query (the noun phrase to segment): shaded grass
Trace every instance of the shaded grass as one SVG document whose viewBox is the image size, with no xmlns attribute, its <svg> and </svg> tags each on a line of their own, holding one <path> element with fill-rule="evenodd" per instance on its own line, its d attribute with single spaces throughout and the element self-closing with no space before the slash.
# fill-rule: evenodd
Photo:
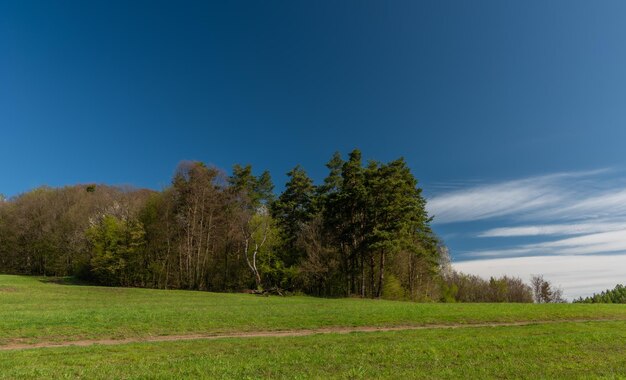
<svg viewBox="0 0 626 380">
<path fill-rule="evenodd" d="M 626 322 L 567 323 L 510 327 L 470 328 L 450 330 L 428 330 L 393 332 L 359 333 L 344 335 L 319 335 L 303 337 L 234 339 L 81 347 L 0 352 L 0 378 L 84 378 L 88 379 L 221 378 L 341 378 L 345 379 L 366 378 L 533 378 L 626 378 Z"/>
<path fill-rule="evenodd" d="M 543 305 L 521 304 L 420 304 L 404 302 L 351 299 L 325 299 L 309 297 L 262 297 L 244 294 L 223 294 L 202 292 L 62 285 L 51 282 L 44 283 L 34 277 L 0 276 L 0 288 L 11 288 L 9 292 L 0 292 L 0 345 L 18 341 L 32 343 L 37 342 L 108 338 L 116 339 L 147 336 L 201 333 L 222 333 L 267 330 L 308 329 L 335 326 L 384 326 L 528 321 L 582 319 L 626 319 L 626 305 L 588 304 L 565 304 Z"/>
</svg>

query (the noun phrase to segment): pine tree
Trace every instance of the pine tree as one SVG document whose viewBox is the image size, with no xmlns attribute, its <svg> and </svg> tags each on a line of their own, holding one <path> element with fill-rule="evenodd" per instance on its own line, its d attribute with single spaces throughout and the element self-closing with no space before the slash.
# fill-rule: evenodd
<svg viewBox="0 0 626 380">
<path fill-rule="evenodd" d="M 272 205 L 272 213 L 278 224 L 282 232 L 285 254 L 285 265 L 291 265 L 299 262 L 303 252 L 296 247 L 297 240 L 304 227 L 314 216 L 313 204 L 315 192 L 315 186 L 302 167 L 298 165 L 287 174 L 289 178 L 284 191 Z"/>
</svg>

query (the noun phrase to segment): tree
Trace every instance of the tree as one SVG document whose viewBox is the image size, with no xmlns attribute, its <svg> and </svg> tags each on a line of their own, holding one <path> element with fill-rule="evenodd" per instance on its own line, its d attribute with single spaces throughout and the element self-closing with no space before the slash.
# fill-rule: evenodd
<svg viewBox="0 0 626 380">
<path fill-rule="evenodd" d="M 93 222 L 87 233 L 88 238 L 93 246 L 93 255 L 91 259 L 91 270 L 96 280 L 101 284 L 113 286 L 117 285 L 128 286 L 133 284 L 132 277 L 135 269 L 132 265 L 139 251 L 145 244 L 145 232 L 142 225 L 137 221 L 121 219 L 112 215 L 107 215 L 98 220 Z"/>
<path fill-rule="evenodd" d="M 179 166 L 173 182 L 176 200 L 176 208 L 175 213 L 182 235 L 178 240 L 179 248 L 179 281 L 182 286 L 194 289 L 207 289 L 210 279 L 209 275 L 211 262 L 217 253 L 214 238 L 222 233 L 225 226 L 224 216 L 226 207 L 224 196 L 224 192 L 220 184 L 221 174 L 216 168 L 207 168 L 204 164 L 197 162 L 185 162 Z"/>
<path fill-rule="evenodd" d="M 346 275 L 346 294 L 355 294 L 358 286 L 361 296 L 365 296 L 365 282 L 363 256 L 359 255 L 364 239 L 365 207 L 366 190 L 365 185 L 365 177 L 361 159 L 361 152 L 355 148 L 349 155 L 349 159 L 343 165 L 341 171 L 341 186 L 339 190 L 327 199 L 327 203 L 324 209 L 324 215 L 326 226 L 334 237 L 341 253 L 342 272 Z M 360 277 L 360 284 L 357 283 Z"/>
<path fill-rule="evenodd" d="M 322 185 L 318 186 L 316 190 L 316 195 L 317 204 L 315 204 L 315 209 L 320 210 L 331 202 L 330 198 L 336 195 L 342 189 L 342 178 L 341 174 L 344 162 L 339 152 L 335 152 L 332 157 L 326 165 L 329 172 Z"/>
<path fill-rule="evenodd" d="M 278 243 L 279 230 L 269 211 L 274 200 L 273 185 L 269 172 L 265 171 L 259 176 L 254 176 L 250 165 L 245 166 L 235 165 L 231 176 L 228 181 L 231 186 L 231 191 L 235 199 L 236 213 L 236 222 L 244 258 L 247 265 L 253 275 L 256 286 L 259 291 L 263 288 L 263 275 L 283 271 L 284 265 L 281 259 L 275 255 L 275 247 Z M 278 280 L 273 283 L 282 282 Z"/>
<path fill-rule="evenodd" d="M 383 165 L 374 162 L 370 163 L 366 172 L 366 183 L 368 191 L 367 206 L 367 235 L 366 239 L 370 250 L 378 253 L 380 262 L 379 267 L 379 279 L 375 297 L 380 297 L 384 284 L 385 263 L 387 255 L 395 254 L 404 248 L 410 249 L 415 246 L 414 236 L 419 235 L 423 238 L 427 235 L 432 235 L 428 226 L 430 220 L 425 209 L 426 202 L 421 195 L 421 189 L 417 188 L 417 183 L 403 159 L 399 159 Z"/>
<path fill-rule="evenodd" d="M 416 266 L 426 266 L 433 269 L 437 267 L 436 240 L 429 226 L 430 219 L 425 209 L 425 202 L 414 178 L 403 159 L 399 159 L 386 164 L 370 162 L 365 169 L 362 164 L 360 151 L 354 149 L 338 171 L 338 165 L 342 162 L 340 156 L 335 155 L 328 165 L 330 172 L 319 192 L 320 202 L 325 229 L 330 237 L 329 241 L 336 246 L 340 253 L 341 271 L 345 277 L 347 294 L 358 294 L 362 296 L 381 297 L 384 289 L 385 274 L 389 266 L 388 261 L 399 254 L 411 257 L 408 261 Z M 414 283 L 398 265 L 392 265 L 395 279 L 404 286 Z M 429 269 L 420 273 L 428 276 L 433 271 Z M 417 274 L 418 270 L 412 270 L 409 277 Z"/>
<path fill-rule="evenodd" d="M 613 289 L 607 290 L 602 292 L 598 294 L 593 294 L 592 296 L 584 298 L 580 297 L 572 302 L 579 303 L 605 303 L 626 304 L 626 286 L 619 284 Z"/>
<path fill-rule="evenodd" d="M 146 272 L 146 276 L 139 285 L 166 289 L 174 285 L 175 271 L 178 261 L 176 246 L 176 241 L 178 234 L 177 228 L 178 224 L 175 218 L 175 198 L 172 187 L 161 192 L 156 193 L 147 199 L 144 206 L 138 214 L 138 219 L 144 225 L 146 245 L 143 267 Z"/>
<path fill-rule="evenodd" d="M 533 303 L 533 290 L 519 278 L 505 276 L 497 278 L 491 277 L 489 281 L 474 275 L 469 275 L 452 271 L 442 277 L 442 291 L 441 300 L 444 302 L 502 302 Z"/>
<path fill-rule="evenodd" d="M 548 281 L 544 279 L 543 275 L 533 275 L 531 278 L 531 285 L 534 295 L 534 299 L 536 303 L 562 303 L 566 301 L 562 297 L 562 291 L 560 288 L 556 288 Z"/>
<path fill-rule="evenodd" d="M 297 243 L 298 247 L 303 250 L 304 256 L 298 268 L 300 283 L 302 287 L 307 293 L 322 296 L 337 296 L 344 295 L 344 286 L 339 255 L 337 249 L 328 240 L 328 235 L 324 228 L 324 223 L 322 218 L 319 214 L 306 224 L 299 235 Z"/>
<path fill-rule="evenodd" d="M 14 229 L 11 228 L 12 224 L 14 210 L 14 205 L 11 203 L 2 201 L 4 202 L 0 202 L 0 271 L 4 273 L 12 273 L 16 272 L 17 260 L 14 256 L 17 248 Z"/>
<path fill-rule="evenodd" d="M 266 170 L 258 177 L 253 175 L 251 165 L 242 166 L 236 163 L 233 168 L 233 173 L 228 179 L 234 193 L 241 197 L 245 197 L 241 201 L 253 208 L 259 207 L 261 205 L 268 205 L 274 200 L 274 196 L 273 192 L 274 188 L 270 173 Z"/>
<path fill-rule="evenodd" d="M 315 192 L 315 188 L 312 181 L 300 166 L 297 166 L 287 173 L 289 179 L 283 192 L 279 197 L 272 205 L 272 214 L 280 228 L 282 235 L 285 265 L 290 265 L 297 264 L 303 256 L 303 252 L 298 248 L 296 243 L 306 224 L 311 221 L 314 216 L 313 203 Z"/>
<path fill-rule="evenodd" d="M 269 171 L 256 175 L 250 166 L 234 165 L 231 176 L 197 161 L 182 161 L 177 168 L 170 186 L 161 191 L 87 184 L 57 188 L 42 187 L 0 202 L 0 268 L 1 272 L 61 276 L 72 275 L 110 285 L 231 291 L 252 287 L 302 290 L 316 295 L 374 297 L 428 301 L 439 299 L 440 251 L 436 248 L 441 244 L 431 231 L 420 187 L 402 158 L 386 163 L 370 162 L 364 167 L 361 152 L 355 148 L 345 160 L 336 152 L 327 164 L 329 174 L 318 188 L 299 165 L 288 173 L 289 179 L 282 193 L 276 200 Z"/>
<path fill-rule="evenodd" d="M 269 272 L 273 269 L 272 262 L 272 249 L 276 242 L 278 233 L 273 220 L 267 209 L 262 206 L 257 213 L 247 220 L 246 224 L 242 226 L 242 234 L 244 242 L 243 247 L 243 255 L 249 268 L 254 276 L 257 290 L 262 290 L 263 286 L 261 266 L 263 264 L 262 268 Z"/>
</svg>

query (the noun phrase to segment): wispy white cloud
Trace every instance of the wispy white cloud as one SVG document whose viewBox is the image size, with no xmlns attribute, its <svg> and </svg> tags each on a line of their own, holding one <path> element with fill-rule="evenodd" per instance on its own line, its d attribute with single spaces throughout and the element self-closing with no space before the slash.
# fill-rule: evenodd
<svg viewBox="0 0 626 380">
<path fill-rule="evenodd" d="M 452 191 L 432 198 L 428 201 L 428 212 L 435 217 L 435 223 L 444 223 L 479 220 L 518 213 L 536 209 L 540 207 L 559 202 L 563 196 L 551 186 L 552 177 L 537 177 L 539 178 L 514 181 L 498 184 L 478 186 L 469 189 Z"/>
<path fill-rule="evenodd" d="M 542 254 L 546 253 L 531 247 L 519 246 L 511 248 L 491 249 L 485 249 L 467 252 L 462 256 L 465 258 L 506 258 L 522 256 L 526 256 Z"/>
<path fill-rule="evenodd" d="M 603 188 L 593 181 L 594 177 L 607 173 L 608 169 L 591 171 L 560 173 L 480 186 L 474 186 L 464 189 L 445 192 L 428 199 L 428 212 L 434 216 L 434 223 L 446 224 L 444 223 L 475 221 L 498 217 L 515 216 L 521 220 L 536 219 L 577 220 L 589 218 L 609 217 L 617 214 L 626 216 L 626 186 Z"/>
<path fill-rule="evenodd" d="M 583 219 L 602 218 L 622 216 L 626 216 L 626 188 L 616 188 L 596 194 L 585 194 L 584 189 L 581 189 L 571 197 L 560 203 L 536 212 L 532 216 L 536 218 L 565 219 Z"/>
<path fill-rule="evenodd" d="M 430 199 L 428 205 L 430 214 L 435 216 L 435 224 L 444 224 L 457 222 L 481 222 L 481 225 L 500 224 L 475 235 L 474 246 L 484 243 L 488 249 L 474 248 L 460 256 L 474 260 L 457 262 L 453 264 L 458 270 L 483 276 L 516 275 L 527 281 L 532 274 L 542 274 L 555 283 L 562 286 L 567 297 L 586 296 L 626 282 L 626 184 L 614 175 L 610 177 L 603 175 L 613 171 L 600 170 L 589 172 L 561 173 L 485 185 L 470 184 L 466 189 L 450 189 Z"/>
<path fill-rule="evenodd" d="M 599 221 L 598 222 L 563 224 L 550 224 L 528 225 L 512 227 L 505 227 L 490 229 L 479 234 L 478 237 L 511 237 L 534 236 L 565 235 L 575 235 L 611 231 L 622 229 L 626 229 L 626 221 L 613 222 Z"/>
<path fill-rule="evenodd" d="M 626 252 L 626 229 L 590 234 L 569 238 L 530 244 L 524 244 L 516 245 L 510 248 L 490 250 L 479 250 L 465 254 L 466 257 L 510 257 L 526 255 L 573 255 L 598 254 L 622 252 Z"/>
<path fill-rule="evenodd" d="M 626 251 L 626 230 L 618 230 L 614 231 L 591 234 L 544 243 L 536 244 L 539 249 L 552 249 L 554 254 L 576 255 L 587 254 L 608 253 L 613 252 Z"/>
<path fill-rule="evenodd" d="M 613 287 L 619 283 L 626 284 L 626 254 L 620 255 L 568 256 L 541 256 L 506 258 L 486 259 L 455 262 L 454 267 L 461 272 L 474 274 L 484 277 L 507 275 L 520 277 L 527 282 L 533 274 L 542 274 L 554 284 L 563 287 L 565 297 L 572 299 L 582 296 L 584 297 Z"/>
</svg>

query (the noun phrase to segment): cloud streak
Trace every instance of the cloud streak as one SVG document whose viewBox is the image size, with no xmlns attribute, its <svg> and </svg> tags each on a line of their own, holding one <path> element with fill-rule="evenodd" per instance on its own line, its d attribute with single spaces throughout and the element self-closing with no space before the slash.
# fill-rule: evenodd
<svg viewBox="0 0 626 380">
<path fill-rule="evenodd" d="M 428 212 L 435 217 L 434 223 L 446 223 L 481 220 L 533 210 L 559 201 L 563 198 L 552 186 L 550 177 L 540 177 L 533 179 L 521 180 L 498 184 L 480 186 L 468 189 L 455 191 L 431 198 L 428 202 Z"/>
<path fill-rule="evenodd" d="M 577 194 L 561 203 L 557 204 L 558 207 L 550 207 L 546 209 L 537 211 L 533 216 L 537 218 L 566 219 L 570 219 L 574 218 L 578 219 L 601 218 L 621 216 L 626 215 L 626 189 L 618 188 L 597 195 Z"/>
<path fill-rule="evenodd" d="M 527 281 L 531 274 L 543 274 L 550 280 L 562 285 L 566 294 L 570 298 L 589 295 L 626 282 L 626 184 L 611 169 L 585 172 L 559 173 L 484 185 L 472 185 L 464 189 L 454 188 L 428 199 L 428 210 L 434 217 L 434 226 L 445 225 L 452 234 L 462 232 L 454 229 L 472 229 L 471 222 L 483 229 L 468 236 L 467 231 L 463 243 L 473 247 L 469 250 L 461 245 L 465 250 L 460 256 L 471 261 L 455 261 L 454 266 L 460 271 L 484 276 L 516 275 Z M 453 245 L 451 251 L 454 258 L 460 259 Z"/>
<path fill-rule="evenodd" d="M 496 228 L 488 230 L 478 234 L 478 237 L 511 237 L 534 236 L 569 235 L 575 235 L 619 230 L 620 229 L 626 229 L 626 220 L 619 222 L 603 222 L 585 223 L 563 224 L 527 225 L 521 226 Z"/>
<path fill-rule="evenodd" d="M 434 218 L 434 224 L 475 221 L 507 216 L 515 216 L 522 219 L 539 219 L 570 220 L 606 217 L 618 214 L 626 217 L 626 186 L 620 186 L 602 190 L 597 189 L 598 182 L 593 181 L 594 177 L 607 173 L 607 168 L 602 170 L 554 174 L 473 187 L 448 192 L 431 197 L 428 202 L 428 211 Z"/>
<path fill-rule="evenodd" d="M 508 257 L 537 254 L 548 255 L 578 255 L 626 252 L 626 229 L 590 234 L 569 238 L 539 243 L 518 245 L 513 248 L 490 250 L 481 250 L 467 253 L 465 257 Z"/>
</svg>

